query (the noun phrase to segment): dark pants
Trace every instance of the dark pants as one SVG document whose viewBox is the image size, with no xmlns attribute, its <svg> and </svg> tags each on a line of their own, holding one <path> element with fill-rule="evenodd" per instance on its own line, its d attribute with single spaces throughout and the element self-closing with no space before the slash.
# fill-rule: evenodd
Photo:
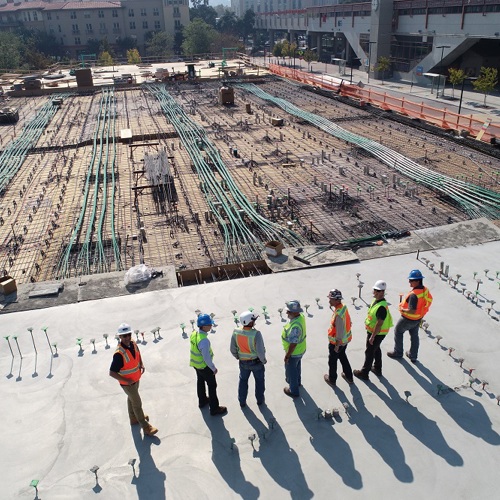
<svg viewBox="0 0 500 500">
<path fill-rule="evenodd" d="M 238 393 L 238 399 L 240 403 L 246 403 L 248 392 L 248 381 L 251 373 L 253 373 L 255 381 L 255 396 L 258 403 L 262 403 L 264 401 L 265 381 L 265 368 L 261 361 L 258 358 L 257 360 L 245 361 L 240 361 L 239 364 L 240 371 Z"/>
<path fill-rule="evenodd" d="M 208 398 L 211 414 L 219 408 L 219 402 L 216 389 L 217 387 L 216 378 L 214 372 L 207 366 L 202 369 L 195 369 L 197 376 L 197 393 L 199 401 L 199 406 L 205 405 Z M 205 383 L 208 388 L 208 397 L 207 399 Z"/>
<path fill-rule="evenodd" d="M 363 366 L 361 370 L 364 375 L 368 376 L 372 367 L 372 366 L 378 371 L 382 372 L 382 355 L 380 345 L 384 339 L 385 339 L 386 335 L 376 335 L 372 346 L 369 341 L 372 333 L 367 333 L 366 347 L 365 354 L 365 361 Z"/>
<path fill-rule="evenodd" d="M 329 356 L 328 360 L 329 370 L 329 378 L 332 383 L 335 383 L 337 379 L 337 361 L 340 361 L 345 376 L 348 380 L 352 380 L 353 376 L 352 369 L 346 354 L 347 344 L 340 346 L 338 352 L 335 352 L 335 345 L 329 343 Z"/>
</svg>

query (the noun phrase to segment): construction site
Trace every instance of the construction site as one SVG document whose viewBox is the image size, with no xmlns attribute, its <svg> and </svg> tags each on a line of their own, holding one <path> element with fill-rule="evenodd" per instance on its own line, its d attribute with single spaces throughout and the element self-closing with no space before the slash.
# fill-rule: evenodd
<svg viewBox="0 0 500 500">
<path fill-rule="evenodd" d="M 126 270 L 142 262 L 153 268 L 175 266 L 179 285 L 269 273 L 263 258 L 265 243 L 275 241 L 292 248 L 313 245 L 350 249 L 408 235 L 411 231 L 482 217 L 495 221 L 500 220 L 500 154 L 493 146 L 471 147 L 468 141 L 416 126 L 387 112 L 314 88 L 270 75 L 249 80 L 235 79 L 228 84 L 215 80 L 128 85 L 126 89 L 109 85 L 86 91 L 72 89 L 53 95 L 9 98 L 9 106 L 18 110 L 19 122 L 1 125 L 0 150 L 0 272 L 21 284 Z"/>
</svg>

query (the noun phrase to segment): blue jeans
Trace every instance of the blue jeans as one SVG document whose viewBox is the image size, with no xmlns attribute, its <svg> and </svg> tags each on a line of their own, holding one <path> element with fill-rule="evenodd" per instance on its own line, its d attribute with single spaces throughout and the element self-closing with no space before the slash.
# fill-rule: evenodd
<svg viewBox="0 0 500 500">
<path fill-rule="evenodd" d="M 263 363 L 258 359 L 254 360 L 248 361 L 239 361 L 240 373 L 238 391 L 238 399 L 241 404 L 245 404 L 248 393 L 248 381 L 251 373 L 253 373 L 255 381 L 255 396 L 258 403 L 264 403 L 265 381 L 265 368 Z"/>
<path fill-rule="evenodd" d="M 285 375 L 286 381 L 289 385 L 291 394 L 295 396 L 299 396 L 299 387 L 301 384 L 301 362 L 302 356 L 291 356 L 285 366 Z"/>
<path fill-rule="evenodd" d="M 410 359 L 417 359 L 419 347 L 419 330 L 420 320 L 412 320 L 402 317 L 401 317 L 397 323 L 394 330 L 394 337 L 395 341 L 394 348 L 394 355 L 402 357 L 403 355 L 403 336 L 405 331 L 408 331 L 410 335 L 410 346 L 409 355 Z"/>
</svg>

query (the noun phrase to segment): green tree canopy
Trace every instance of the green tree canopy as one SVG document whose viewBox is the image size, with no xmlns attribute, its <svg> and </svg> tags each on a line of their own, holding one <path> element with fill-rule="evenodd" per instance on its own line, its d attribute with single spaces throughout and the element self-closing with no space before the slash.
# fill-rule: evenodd
<svg viewBox="0 0 500 500">
<path fill-rule="evenodd" d="M 239 34 L 239 26 L 238 19 L 233 11 L 226 10 L 223 15 L 219 19 L 216 28 L 219 32 L 228 34 L 237 35 Z"/>
<path fill-rule="evenodd" d="M 201 5 L 194 8 L 189 9 L 190 19 L 192 21 L 195 19 L 201 19 L 215 29 L 217 23 L 216 20 L 218 16 L 217 11 L 213 7 L 206 5 Z"/>
<path fill-rule="evenodd" d="M 148 55 L 153 56 L 166 56 L 171 55 L 173 51 L 174 39 L 173 35 L 167 32 L 161 31 L 162 32 L 151 33 L 148 37 L 146 41 L 146 50 Z"/>
<path fill-rule="evenodd" d="M 99 65 L 104 66 L 112 66 L 114 63 L 113 59 L 111 55 L 108 51 L 104 51 L 99 54 L 98 63 Z"/>
<path fill-rule="evenodd" d="M 461 69 L 451 68 L 448 69 L 449 76 L 449 80 L 452 85 L 452 97 L 454 97 L 455 86 L 461 84 L 465 80 L 466 76 L 465 72 Z"/>
<path fill-rule="evenodd" d="M 386 72 L 390 69 L 391 65 L 390 59 L 387 57 L 383 56 L 379 57 L 375 70 L 381 73 L 381 77 L 382 83 L 384 83 L 384 79 Z"/>
<path fill-rule="evenodd" d="M 116 44 L 119 54 L 124 55 L 128 52 L 127 51 L 137 47 L 137 43 L 136 39 L 129 36 L 121 38 L 121 37 L 116 40 Z"/>
<path fill-rule="evenodd" d="M 243 17 L 240 21 L 240 32 L 246 40 L 249 35 L 253 35 L 255 30 L 254 31 L 255 19 L 255 12 L 249 8 L 245 13 Z"/>
<path fill-rule="evenodd" d="M 21 41 L 19 37 L 9 32 L 0 32 L 0 47 L 3 47 L 0 51 L 0 69 L 18 69 L 21 65 Z"/>
<path fill-rule="evenodd" d="M 182 48 L 185 54 L 192 56 L 192 55 L 197 54 L 207 53 L 211 52 L 212 43 L 214 43 L 217 36 L 217 33 L 209 24 L 198 18 L 191 22 L 188 26 L 183 29 L 184 40 L 182 44 Z"/>
<path fill-rule="evenodd" d="M 488 94 L 497 86 L 498 82 L 498 71 L 496 68 L 488 67 L 481 67 L 480 71 L 480 75 L 473 83 L 474 89 L 483 93 L 484 93 L 484 100 L 483 105 L 486 106 L 486 99 Z"/>
<path fill-rule="evenodd" d="M 132 48 L 134 49 L 127 50 L 127 60 L 128 64 L 137 64 L 141 62 L 141 57 L 137 48 Z"/>
</svg>

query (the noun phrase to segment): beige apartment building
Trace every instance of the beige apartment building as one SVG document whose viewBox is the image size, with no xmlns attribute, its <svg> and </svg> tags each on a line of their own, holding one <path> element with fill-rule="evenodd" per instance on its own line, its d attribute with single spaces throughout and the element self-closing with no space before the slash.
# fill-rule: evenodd
<svg viewBox="0 0 500 500">
<path fill-rule="evenodd" d="M 33 1 L 9 0 L 5 3 L 0 0 L 0 30 L 10 30 L 20 25 L 53 34 L 69 54 L 74 57 L 86 52 L 88 40 L 106 38 L 111 45 L 115 44 L 117 39 L 128 37 L 136 39 L 139 51 L 144 51 L 144 43 L 146 35 L 151 32 L 165 31 L 173 35 L 189 24 L 189 0 L 160 0 L 78 1 L 42 0 Z"/>
</svg>

